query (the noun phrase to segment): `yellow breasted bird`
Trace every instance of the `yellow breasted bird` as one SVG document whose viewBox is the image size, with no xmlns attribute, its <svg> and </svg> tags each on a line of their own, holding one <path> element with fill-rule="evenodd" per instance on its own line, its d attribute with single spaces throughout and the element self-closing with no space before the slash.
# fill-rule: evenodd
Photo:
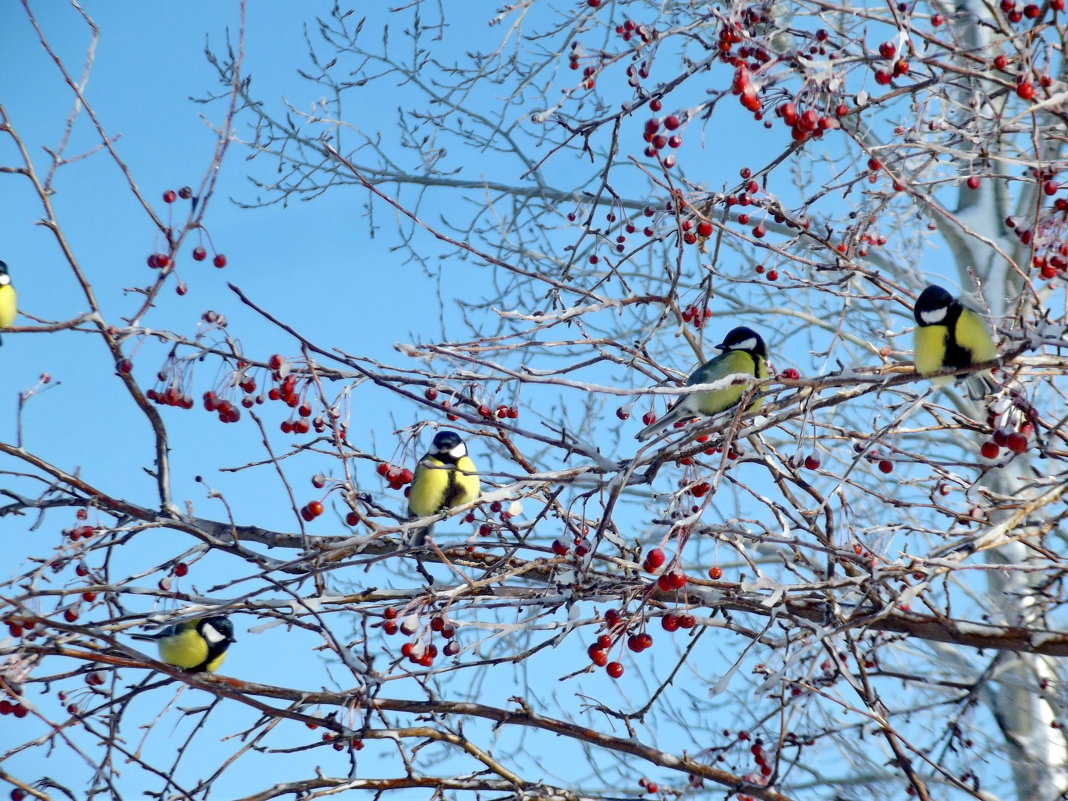
<svg viewBox="0 0 1068 801">
<path fill-rule="evenodd" d="M 723 352 L 700 366 L 686 381 L 686 386 L 712 383 L 733 374 L 748 374 L 760 379 L 768 377 L 766 345 L 761 336 L 749 327 L 741 326 L 733 329 L 727 334 L 723 342 L 715 347 Z M 682 396 L 661 418 L 635 434 L 637 440 L 644 441 L 678 422 L 702 416 L 710 416 L 730 408 L 739 403 L 748 386 L 744 384 L 738 384 L 711 391 L 692 392 Z M 747 411 L 755 413 L 761 406 L 764 399 L 758 398 L 749 405 Z"/>
<path fill-rule="evenodd" d="M 480 483 L 476 467 L 467 454 L 467 447 L 459 435 L 452 431 L 441 431 L 434 437 L 430 449 L 418 463 L 410 489 L 408 511 L 411 517 L 423 517 L 472 502 L 480 494 Z M 434 526 L 410 530 L 408 538 L 412 546 L 422 546 Z"/>
<path fill-rule="evenodd" d="M 950 367 L 965 368 L 997 358 L 997 351 L 988 327 L 979 315 L 940 286 L 930 285 L 921 293 L 914 307 L 914 317 L 918 324 L 914 331 L 915 367 L 920 374 L 926 376 Z M 938 386 L 953 381 L 954 376 L 941 376 L 932 380 Z"/>
<path fill-rule="evenodd" d="M 14 288 L 5 262 L 0 261 L 0 330 L 11 326 L 15 319 L 17 308 L 17 296 Z M 0 344 L 2 344 L 2 338 L 0 338 Z"/>
<path fill-rule="evenodd" d="M 231 643 L 236 641 L 233 635 L 233 625 L 227 616 L 212 616 L 179 622 L 153 635 L 130 633 L 133 638 L 144 640 L 157 641 L 161 661 L 190 672 L 216 672 L 220 666 Z"/>
</svg>

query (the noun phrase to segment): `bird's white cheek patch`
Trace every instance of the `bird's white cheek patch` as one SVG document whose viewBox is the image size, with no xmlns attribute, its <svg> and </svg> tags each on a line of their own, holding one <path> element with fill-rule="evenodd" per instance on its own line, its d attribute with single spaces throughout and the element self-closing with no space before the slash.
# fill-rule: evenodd
<svg viewBox="0 0 1068 801">
<path fill-rule="evenodd" d="M 933 310 L 920 312 L 920 317 L 924 324 L 936 324 L 944 320 L 947 313 L 947 309 L 943 308 Z"/>
<path fill-rule="evenodd" d="M 756 346 L 756 339 L 751 337 L 734 345 L 729 348 L 731 350 L 753 350 Z"/>
<path fill-rule="evenodd" d="M 10 276 L 6 274 L 0 274 L 0 286 L 4 286 L 10 284 L 11 280 Z"/>
<path fill-rule="evenodd" d="M 466 454 L 466 447 L 462 442 L 447 452 L 452 459 L 457 460 L 465 456 Z"/>
<path fill-rule="evenodd" d="M 205 624 L 202 629 L 202 634 L 207 641 L 212 644 L 220 642 L 226 639 L 224 635 L 218 631 L 215 627 L 210 624 Z"/>
</svg>

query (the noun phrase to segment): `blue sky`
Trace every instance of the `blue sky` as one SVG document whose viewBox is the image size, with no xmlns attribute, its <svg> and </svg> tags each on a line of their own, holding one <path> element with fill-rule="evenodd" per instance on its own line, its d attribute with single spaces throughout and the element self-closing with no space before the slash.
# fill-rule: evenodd
<svg viewBox="0 0 1068 801">
<path fill-rule="evenodd" d="M 332 191 L 314 201 L 244 211 L 228 201 L 255 197 L 245 170 L 269 173 L 269 164 L 245 162 L 247 151 L 236 145 L 230 151 L 207 222 L 215 244 L 230 262 L 222 271 L 183 255 L 179 271 L 190 287 L 184 298 L 167 289 L 145 322 L 154 327 L 192 333 L 206 308 L 222 312 L 231 320 L 231 330 L 261 359 L 276 351 L 294 355 L 294 343 L 238 303 L 225 284 L 236 282 L 249 296 L 315 341 L 397 364 L 396 342 L 438 335 L 438 295 L 480 298 L 486 273 L 463 264 L 443 263 L 441 287 L 393 250 L 392 211 L 378 203 L 375 214 L 384 234 L 371 239 L 363 210 L 368 194 L 356 188 Z M 238 22 L 234 3 L 85 4 L 103 33 L 86 95 L 142 190 L 160 215 L 169 213 L 160 198 L 164 190 L 199 184 L 216 142 L 209 125 L 222 120 L 222 105 L 199 106 L 188 99 L 221 91 L 203 52 L 205 43 L 220 50 Z M 48 371 L 55 387 L 30 400 L 23 416 L 27 447 L 113 492 L 152 502 L 150 431 L 111 372 L 110 357 L 94 335 L 66 332 L 48 336 L 8 335 L 0 352 L 0 440 L 13 440 L 15 396 Z M 141 300 L 126 289 L 148 283 L 147 255 L 160 248 L 157 232 L 132 200 L 113 162 L 99 154 L 62 168 L 53 197 L 66 235 L 110 319 L 129 313 Z M 239 466 L 264 454 L 254 426 L 223 426 L 198 408 L 193 411 L 162 410 L 172 437 L 176 495 L 206 517 L 222 518 L 224 511 L 192 478 L 200 474 L 226 495 L 239 521 L 292 530 L 295 526 L 279 484 L 270 473 L 218 472 L 219 465 Z M 42 210 L 22 179 L 0 175 L 0 257 L 10 264 L 23 311 L 46 320 L 69 320 L 87 307 L 49 232 L 34 224 Z M 72 101 L 18 5 L 0 6 L 5 45 L 0 51 L 0 99 L 41 170 L 47 163 L 39 147 L 59 142 Z M 317 95 L 293 70 L 306 61 L 303 31 L 309 5 L 258 0 L 250 4 L 246 73 L 257 93 L 278 106 L 282 97 L 304 109 Z M 330 682 L 312 636 L 278 628 L 247 632 L 254 619 L 239 617 L 239 640 L 223 672 L 260 681 L 316 686 Z M 738 139 L 713 129 L 690 140 L 706 139 L 709 183 L 734 181 L 739 166 L 782 144 L 782 131 Z M 486 684 L 483 700 L 501 703 L 532 675 L 560 675 L 562 664 L 582 667 L 584 642 L 573 636 L 562 649 L 548 649 L 504 680 Z M 40 1 L 33 6 L 50 41 L 77 72 L 88 39 L 84 24 L 69 7 Z M 421 418 L 423 411 L 391 403 L 355 409 L 364 445 L 388 457 L 397 445 L 392 428 Z M 70 521 L 56 512 L 32 535 L 25 520 L 0 518 L 0 532 L 14 556 L 46 551 Z M 173 534 L 155 533 L 139 547 L 113 557 L 131 573 L 182 552 L 190 542 Z M 371 83 L 359 109 L 389 136 L 402 89 Z M 639 700 L 649 688 L 608 685 L 599 673 L 562 686 L 525 687 L 533 694 L 564 696 L 579 689 L 612 698 L 629 691 Z M 686 672 L 699 693 L 715 679 L 722 660 L 711 630 Z M 203 589 L 230 575 L 235 561 L 215 555 L 196 566 L 185 586 Z M 167 350 L 149 339 L 132 354 L 135 376 L 149 386 Z M 315 497 L 307 478 L 323 467 L 303 456 L 285 464 L 300 501 Z M 82 114 L 77 121 L 68 155 L 78 154 L 99 141 Z M 170 717 L 149 738 L 164 755 L 184 729 Z M 639 410 L 619 444 L 609 441 L 604 449 L 619 457 L 631 455 Z M 28 776 L 54 771 L 34 753 L 11 763 Z M 807 336 L 779 351 L 780 367 L 806 358 Z M 469 10 L 471 36 L 481 36 L 481 26 L 497 4 L 483 3 Z M 471 178 L 493 172 L 499 161 L 490 155 L 464 167 Z M 212 363 L 197 366 L 194 399 L 215 379 Z M 228 703 L 220 731 L 233 732 L 247 713 Z M 242 773 L 235 773 L 218 791 L 223 799 L 240 793 Z M 335 533 L 337 520 L 328 514 L 310 528 L 315 533 Z M 316 751 L 332 773 L 343 772 L 343 757 Z M 278 739 L 297 741 L 307 733 L 283 723 Z M 433 237 L 420 234 L 416 240 L 428 255 L 441 252 Z M 10 139 L 0 137 L 0 162 L 14 163 Z M 571 754 L 574 746 L 547 741 L 546 753 Z M 186 690 L 179 705 L 204 704 L 204 695 Z M 204 759 L 217 760 L 212 738 L 204 738 Z M 146 702 L 135 714 L 151 721 L 152 705 Z M 383 493 L 387 503 L 401 509 L 400 495 Z M 150 702 L 163 704 L 170 690 L 154 692 Z M 300 776 L 308 774 L 306 756 L 296 756 Z M 273 426 L 282 418 L 273 408 L 264 417 Z M 370 579 L 353 569 L 354 587 Z M 476 454 L 485 468 L 493 465 L 485 452 Z M 24 481 L 22 491 L 39 492 L 41 487 Z M 261 772 L 270 761 L 252 762 Z M 430 206 L 427 213 L 452 211 Z"/>
</svg>

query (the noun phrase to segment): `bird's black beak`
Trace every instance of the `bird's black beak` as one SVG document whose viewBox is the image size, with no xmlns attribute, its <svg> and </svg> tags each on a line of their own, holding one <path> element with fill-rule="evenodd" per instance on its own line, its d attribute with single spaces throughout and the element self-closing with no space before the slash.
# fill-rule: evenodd
<svg viewBox="0 0 1068 801">
<path fill-rule="evenodd" d="M 715 344 L 715 349 L 720 350 L 722 351 L 726 349 L 726 343 L 721 343 L 716 345 Z"/>
</svg>

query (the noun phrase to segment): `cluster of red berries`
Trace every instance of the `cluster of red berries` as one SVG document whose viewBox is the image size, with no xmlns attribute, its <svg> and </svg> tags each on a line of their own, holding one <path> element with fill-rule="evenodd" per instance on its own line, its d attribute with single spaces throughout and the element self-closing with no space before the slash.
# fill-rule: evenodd
<svg viewBox="0 0 1068 801">
<path fill-rule="evenodd" d="M 592 543 L 585 534 L 589 532 L 576 533 L 571 540 L 575 550 L 575 556 L 581 558 L 588 554 L 592 549 Z M 559 538 L 554 540 L 551 545 L 551 549 L 554 554 L 558 556 L 562 556 L 567 555 L 570 551 L 570 546 L 567 538 Z"/>
<path fill-rule="evenodd" d="M 89 540 L 97 531 L 92 526 L 84 525 L 64 529 L 61 534 L 72 541 L 77 541 L 81 539 Z"/>
<path fill-rule="evenodd" d="M 178 386 L 170 386 L 162 391 L 152 388 L 146 391 L 145 395 L 147 399 L 152 401 L 158 405 L 175 407 L 188 410 L 193 408 L 194 402 L 191 396 L 185 393 Z M 223 422 L 232 422 L 225 419 Z"/>
<path fill-rule="evenodd" d="M 1021 4 L 1013 0 L 1001 0 L 999 6 L 1009 23 L 1017 24 L 1026 19 L 1034 21 L 1041 17 L 1041 7 L 1034 3 Z M 1050 10 L 1062 12 L 1065 10 L 1065 0 L 1049 0 Z"/>
<path fill-rule="evenodd" d="M 764 749 L 762 740 L 758 738 L 750 748 L 750 752 L 761 776 L 766 778 L 770 776 L 772 772 L 772 768 L 770 762 L 773 758 Z"/>
<path fill-rule="evenodd" d="M 498 419 L 515 419 L 519 417 L 519 412 L 518 408 L 514 406 L 510 407 L 501 403 L 494 411 L 488 404 L 483 403 L 478 406 L 477 411 L 480 416 L 484 419 L 490 419 L 494 417 Z"/>
<path fill-rule="evenodd" d="M 794 141 L 802 142 L 810 138 L 820 139 L 826 131 L 837 128 L 841 125 L 836 118 L 821 113 L 812 107 L 800 112 L 796 104 L 792 99 L 776 105 L 775 114 L 782 119 L 785 125 L 791 128 L 791 135 Z M 836 108 L 835 114 L 842 117 L 848 112 L 848 108 L 843 104 L 839 104 Z"/>
<path fill-rule="evenodd" d="M 312 500 L 300 508 L 300 515 L 305 522 L 310 522 L 324 513 L 324 505 L 319 500 Z"/>
<path fill-rule="evenodd" d="M 656 36 L 656 30 L 643 24 L 638 23 L 631 19 L 627 19 L 621 24 L 616 26 L 615 31 L 617 35 L 621 37 L 623 41 L 628 42 L 636 36 L 640 39 L 642 44 L 646 44 L 652 41 Z M 594 2 L 589 4 L 594 7 Z"/>
<path fill-rule="evenodd" d="M 644 152 L 646 156 L 652 158 L 658 156 L 658 152 L 666 148 L 677 148 L 681 146 L 682 142 L 681 134 L 675 132 L 686 122 L 686 114 L 674 113 L 666 116 L 661 120 L 655 117 L 647 120 L 644 127 L 643 140 L 648 144 Z M 673 166 L 674 161 L 667 165 L 667 159 L 664 160 L 668 167 Z"/>
<path fill-rule="evenodd" d="M 4 623 L 8 628 L 8 632 L 10 636 L 15 638 L 22 637 L 25 632 L 33 632 L 36 625 L 34 620 L 12 617 L 4 618 Z"/>
<path fill-rule="evenodd" d="M 28 713 L 28 709 L 19 702 L 12 702 L 5 698 L 0 701 L 0 716 L 5 715 L 12 715 L 16 718 L 25 718 Z"/>
<path fill-rule="evenodd" d="M 983 443 L 980 450 L 983 457 L 992 460 L 999 456 L 1002 447 L 1014 454 L 1021 454 L 1027 450 L 1035 430 L 1033 422 L 1037 413 L 1027 400 L 1020 396 L 1014 396 L 1006 400 L 997 401 L 988 412 L 987 423 L 993 431 L 991 439 Z"/>
<path fill-rule="evenodd" d="M 414 637 L 421 628 L 420 618 L 413 613 L 397 623 L 398 612 L 396 608 L 388 607 L 383 612 L 384 621 L 382 627 L 385 634 L 391 636 L 401 633 L 412 638 L 401 646 L 401 653 L 410 663 L 429 668 L 438 654 L 437 645 L 432 642 L 424 642 L 436 634 L 446 641 L 442 651 L 447 656 L 455 656 L 460 650 L 459 642 L 455 638 L 455 628 L 441 615 L 434 615 L 420 637 Z"/>
<path fill-rule="evenodd" d="M 686 574 L 676 567 L 661 573 L 657 579 L 657 585 L 660 590 L 666 592 L 678 590 L 684 587 L 688 580 Z M 666 556 L 663 550 L 658 547 L 650 550 L 646 555 L 642 565 L 643 570 L 649 573 L 657 573 L 666 561 Z"/>
<path fill-rule="evenodd" d="M 643 777 L 638 782 L 639 787 L 643 789 L 646 793 L 655 795 L 659 793 L 659 788 L 658 784 Z"/>
<path fill-rule="evenodd" d="M 204 392 L 202 397 L 203 401 L 203 408 L 209 412 L 218 413 L 219 420 L 223 423 L 230 423 L 239 422 L 241 415 L 241 410 L 228 400 L 219 398 L 214 391 L 209 390 Z"/>
<path fill-rule="evenodd" d="M 389 485 L 390 489 L 397 490 L 401 490 L 406 484 L 411 484 L 414 478 L 414 474 L 411 469 L 398 467 L 386 462 L 380 462 L 376 468 L 377 474 L 385 478 Z"/>
<path fill-rule="evenodd" d="M 682 318 L 684 323 L 691 323 L 695 328 L 699 328 L 703 326 L 704 322 L 712 317 L 712 311 L 706 306 L 699 308 L 695 305 L 691 304 L 682 312 Z M 712 225 L 708 224 L 710 230 Z"/>
<path fill-rule="evenodd" d="M 322 741 L 326 743 L 332 743 L 332 748 L 336 751 L 342 751 L 347 749 L 358 751 L 364 749 L 364 743 L 362 739 L 357 737 L 343 737 L 333 732 L 324 732 L 321 737 Z M 314 724 L 306 724 L 310 728 L 315 728 Z"/>
<path fill-rule="evenodd" d="M 188 186 L 184 186 L 176 192 L 170 189 L 164 191 L 162 198 L 166 204 L 173 204 L 179 198 L 188 200 L 193 198 L 193 190 Z M 166 268 L 173 265 L 173 254 L 157 253 L 149 256 L 147 260 L 148 266 L 154 268 Z M 192 252 L 192 257 L 194 261 L 200 262 L 205 260 L 207 256 L 207 250 L 201 245 L 197 245 Z M 213 263 L 216 268 L 223 268 L 228 264 L 225 254 L 216 253 L 213 258 Z M 184 289 L 180 289 L 179 294 L 185 294 Z"/>
<path fill-rule="evenodd" d="M 981 455 L 987 459 L 995 459 L 999 456 L 1001 448 L 1005 448 L 1016 455 L 1025 452 L 1029 445 L 1029 439 L 1035 430 L 1030 422 L 1022 422 L 1016 430 L 1009 428 L 995 428 L 991 439 L 983 443 L 981 447 Z"/>
<path fill-rule="evenodd" d="M 1058 277 L 1068 277 L 1068 198 L 1058 196 L 1049 208 L 1040 213 L 1033 228 L 1024 227 L 1018 218 L 1011 216 L 1006 218 L 1005 225 L 1012 230 L 1022 244 L 1033 247 L 1032 263 L 1042 278 L 1048 280 Z M 1051 197 L 1059 193 L 1063 186 L 1057 182 L 1055 170 L 1036 171 L 1035 178 L 1045 196 Z"/>
<path fill-rule="evenodd" d="M 886 41 L 879 45 L 878 49 L 881 57 L 891 63 L 883 67 L 876 68 L 874 76 L 876 83 L 880 85 L 889 85 L 894 78 L 909 74 L 909 64 L 904 55 L 898 57 L 896 45 L 892 42 Z"/>
<path fill-rule="evenodd" d="M 691 629 L 696 625 L 696 620 L 695 616 L 689 613 L 678 613 L 670 612 L 661 617 L 661 627 L 668 632 L 674 632 L 680 629 L 686 630 Z"/>
</svg>

